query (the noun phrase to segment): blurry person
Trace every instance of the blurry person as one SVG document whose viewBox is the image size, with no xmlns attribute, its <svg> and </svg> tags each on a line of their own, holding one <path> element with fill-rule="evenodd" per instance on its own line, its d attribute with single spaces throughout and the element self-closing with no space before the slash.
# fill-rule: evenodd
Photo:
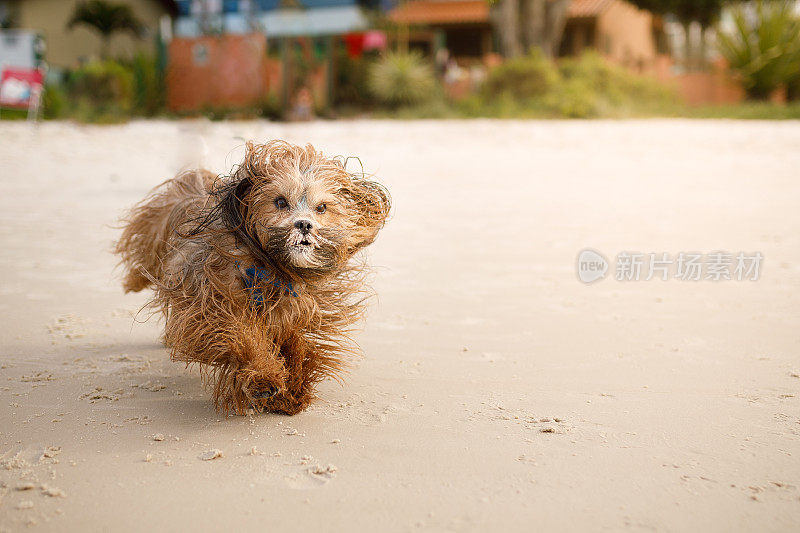
<svg viewBox="0 0 800 533">
<path fill-rule="evenodd" d="M 310 90 L 306 86 L 302 86 L 299 90 L 294 100 L 294 103 L 290 115 L 290 119 L 296 121 L 309 121 L 314 118 L 313 103 L 313 97 Z"/>
</svg>

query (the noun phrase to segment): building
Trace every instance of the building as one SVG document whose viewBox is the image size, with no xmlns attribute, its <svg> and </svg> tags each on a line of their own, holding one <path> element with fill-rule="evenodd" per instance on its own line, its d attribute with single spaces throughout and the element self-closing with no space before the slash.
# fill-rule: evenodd
<svg viewBox="0 0 800 533">
<path fill-rule="evenodd" d="M 578 55 L 588 49 L 596 50 L 608 59 L 616 63 L 640 72 L 653 70 L 659 53 L 659 44 L 662 40 L 663 30 L 661 20 L 648 11 L 641 10 L 622 0 L 574 0 L 569 9 L 569 13 L 558 55 L 565 56 Z"/>
<path fill-rule="evenodd" d="M 452 57 L 462 61 L 479 59 L 495 50 L 493 39 L 493 32 L 489 16 L 489 2 L 482 0 L 412 0 L 398 6 L 390 12 L 390 17 L 394 22 L 409 26 L 409 43 L 411 48 L 419 50 L 427 54 L 434 54 L 436 50 L 443 47 L 447 49 Z"/>
<path fill-rule="evenodd" d="M 649 12 L 641 10 L 622 0 L 574 0 L 569 8 L 567 20 L 559 49 L 559 56 L 577 55 L 588 49 L 594 49 L 613 61 L 641 71 L 652 67 L 657 58 L 660 27 L 660 21 Z M 390 15 L 395 22 L 408 25 L 410 29 L 410 46 L 430 52 L 441 46 L 445 47 L 456 60 L 467 61 L 481 58 L 496 49 L 490 18 L 489 2 L 485 0 L 411 0 L 393 10 Z"/>
<path fill-rule="evenodd" d="M 269 39 L 300 36 L 307 37 L 340 35 L 346 33 L 365 29 L 369 25 L 362 12 L 359 2 L 350 0 L 177 0 L 178 16 L 175 22 L 175 35 L 182 37 L 192 37 L 211 34 L 244 34 L 254 32 L 265 33 Z"/>
<path fill-rule="evenodd" d="M 336 47 L 343 47 L 347 39 L 357 39 L 361 44 L 369 24 L 362 7 L 374 7 L 364 0 L 177 0 L 178 13 L 174 26 L 174 38 L 169 46 L 169 65 L 167 74 L 168 106 L 174 111 L 191 112 L 205 108 L 224 107 L 277 106 L 282 114 L 290 115 L 300 101 L 312 100 L 314 108 L 321 110 L 327 107 L 333 98 Z"/>
<path fill-rule="evenodd" d="M 79 0 L 0 0 L 0 21 L 4 26 L 34 31 L 43 38 L 46 46 L 45 57 L 50 67 L 63 68 L 73 67 L 90 58 L 100 56 L 102 42 L 97 32 L 82 25 L 68 30 L 67 25 Z M 112 57 L 131 55 L 138 50 L 155 51 L 156 37 L 161 21 L 165 16 L 167 21 L 178 10 L 173 0 L 111 0 L 117 3 L 125 3 L 130 5 L 135 15 L 145 26 L 146 34 L 140 39 L 128 34 L 115 34 L 110 43 L 110 50 L 105 52 Z"/>
</svg>

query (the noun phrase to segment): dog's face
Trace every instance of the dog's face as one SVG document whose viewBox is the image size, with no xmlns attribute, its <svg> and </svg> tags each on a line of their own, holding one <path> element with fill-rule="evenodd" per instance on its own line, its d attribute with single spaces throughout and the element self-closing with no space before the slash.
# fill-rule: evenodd
<svg viewBox="0 0 800 533">
<path fill-rule="evenodd" d="M 338 197 L 335 184 L 320 177 L 314 169 L 292 169 L 263 180 L 256 180 L 251 195 L 250 213 L 253 218 L 255 233 L 272 258 L 295 268 L 333 269 L 340 259 L 346 232 L 351 221 L 343 199 Z"/>
<path fill-rule="evenodd" d="M 246 199 L 247 209 L 245 224 L 272 260 L 285 269 L 306 277 L 318 276 L 338 269 L 360 248 L 372 242 L 388 215 L 390 204 L 387 192 L 377 183 L 364 179 L 358 179 L 347 172 L 339 160 L 326 158 L 310 146 L 300 147 L 277 141 L 261 145 L 248 145 L 246 160 L 240 168 L 237 178 L 249 179 L 252 184 Z"/>
</svg>

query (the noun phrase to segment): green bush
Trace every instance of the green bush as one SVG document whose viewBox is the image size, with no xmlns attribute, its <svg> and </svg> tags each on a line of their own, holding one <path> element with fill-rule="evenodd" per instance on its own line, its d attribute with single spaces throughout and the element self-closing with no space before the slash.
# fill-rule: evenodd
<svg viewBox="0 0 800 533">
<path fill-rule="evenodd" d="M 373 59 L 369 57 L 369 52 L 357 58 L 350 57 L 345 46 L 341 46 L 336 49 L 335 65 L 334 106 L 341 107 L 365 107 L 372 103 L 368 81 L 370 69 Z"/>
<path fill-rule="evenodd" d="M 597 53 L 590 51 L 578 57 L 565 59 L 560 62 L 559 67 L 563 80 L 556 94 L 556 106 L 564 116 L 580 118 L 596 116 L 630 114 L 664 107 L 674 103 L 677 99 L 677 95 L 658 81 L 647 77 L 635 74 L 620 66 L 610 63 Z"/>
<path fill-rule="evenodd" d="M 556 115 L 566 118 L 593 118 L 601 115 L 600 98 L 588 80 L 581 78 L 567 79 L 560 83 L 558 91 L 549 93 L 544 100 L 546 108 L 552 110 Z"/>
<path fill-rule="evenodd" d="M 159 68 L 155 57 L 140 52 L 135 55 L 129 67 L 133 75 L 133 112 L 138 115 L 153 116 L 163 111 L 165 104 L 166 87 L 164 78 Z"/>
<path fill-rule="evenodd" d="M 282 118 L 284 110 L 279 96 L 275 91 L 267 93 L 258 106 L 258 116 L 271 120 L 278 120 Z"/>
<path fill-rule="evenodd" d="M 794 3 L 783 0 L 772 1 L 758 1 L 755 5 L 755 13 L 749 10 L 749 6 L 739 5 L 732 10 L 735 28 L 731 33 L 719 32 L 718 37 L 720 51 L 728 61 L 732 69 L 739 74 L 747 94 L 752 99 L 767 100 L 776 89 L 791 82 L 800 69 L 800 21 L 794 11 Z"/>
<path fill-rule="evenodd" d="M 590 51 L 578 57 L 563 59 L 559 65 L 559 70 L 565 80 L 573 82 L 581 82 L 587 84 L 587 89 L 602 95 L 614 103 L 621 103 L 625 98 L 625 92 L 631 92 L 632 85 L 636 83 L 632 74 L 619 67 L 612 65 L 596 52 Z"/>
<path fill-rule="evenodd" d="M 66 74 L 62 84 L 48 84 L 43 95 L 42 116 L 47 119 L 68 118 L 84 122 L 114 123 L 127 120 L 133 116 L 153 116 L 163 111 L 165 102 L 165 90 L 163 77 L 154 58 L 144 54 L 137 54 L 133 59 L 123 62 L 108 60 L 97 61 L 82 66 Z"/>
<path fill-rule="evenodd" d="M 713 106 L 694 107 L 687 109 L 680 115 L 691 118 L 714 119 L 743 120 L 800 120 L 800 103 L 791 101 L 787 104 L 775 103 L 768 101 L 747 101 L 735 105 Z"/>
<path fill-rule="evenodd" d="M 71 106 L 71 115 L 76 119 L 91 122 L 115 122 L 129 118 L 134 104 L 134 76 L 132 72 L 120 63 L 110 60 L 104 60 L 90 63 L 75 70 L 68 76 L 67 91 Z"/>
<path fill-rule="evenodd" d="M 439 87 L 434 75 L 432 67 L 426 62 L 420 54 L 413 52 L 407 54 L 391 52 L 371 65 L 368 78 L 368 86 L 372 95 L 376 98 L 379 103 L 394 107 L 419 105 L 429 102 L 437 97 Z"/>
<path fill-rule="evenodd" d="M 485 99 L 497 98 L 504 94 L 520 101 L 545 95 L 560 81 L 559 73 L 552 61 L 548 60 L 538 49 L 534 49 L 529 55 L 507 61 L 490 72 L 482 88 L 482 93 Z"/>
<path fill-rule="evenodd" d="M 564 59 L 557 65 L 536 51 L 525 57 L 509 61 L 491 71 L 481 91 L 456 105 L 465 116 L 488 116 L 502 118 L 526 118 L 537 117 L 576 118 L 617 117 L 657 113 L 675 108 L 678 98 L 675 93 L 655 80 L 634 74 L 623 68 L 610 63 L 597 53 L 590 52 L 576 58 Z"/>
<path fill-rule="evenodd" d="M 41 116 L 47 119 L 57 119 L 64 116 L 67 106 L 67 96 L 62 86 L 54 84 L 48 84 L 45 88 L 42 98 L 42 103 Z"/>
</svg>

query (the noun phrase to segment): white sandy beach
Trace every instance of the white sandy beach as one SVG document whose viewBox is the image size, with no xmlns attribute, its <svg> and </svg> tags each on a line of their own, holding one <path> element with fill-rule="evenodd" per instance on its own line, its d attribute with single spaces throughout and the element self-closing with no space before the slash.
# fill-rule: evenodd
<svg viewBox="0 0 800 533">
<path fill-rule="evenodd" d="M 798 122 L 660 121 L 620 122 L 397 121 L 279 124 L 264 122 L 137 122 L 116 127 L 0 122 L 0 531 L 477 531 L 787 531 L 800 529 L 800 130 Z M 196 370 L 172 362 L 159 342 L 160 322 L 138 311 L 148 295 L 123 295 L 111 250 L 118 216 L 154 186 L 183 168 L 200 164 L 223 174 L 243 155 L 243 141 L 273 139 L 313 143 L 327 153 L 358 156 L 394 195 L 394 215 L 369 253 L 377 295 L 357 339 L 364 350 L 344 384 L 324 383 L 317 404 L 298 416 L 261 415 L 226 418 L 216 413 Z M 619 252 L 760 252 L 764 257 L 759 281 L 616 281 L 613 276 L 589 286 L 576 279 L 575 255 L 588 246 L 613 259 Z M 222 458 L 201 460 L 209 450 L 221 450 Z"/>
</svg>

